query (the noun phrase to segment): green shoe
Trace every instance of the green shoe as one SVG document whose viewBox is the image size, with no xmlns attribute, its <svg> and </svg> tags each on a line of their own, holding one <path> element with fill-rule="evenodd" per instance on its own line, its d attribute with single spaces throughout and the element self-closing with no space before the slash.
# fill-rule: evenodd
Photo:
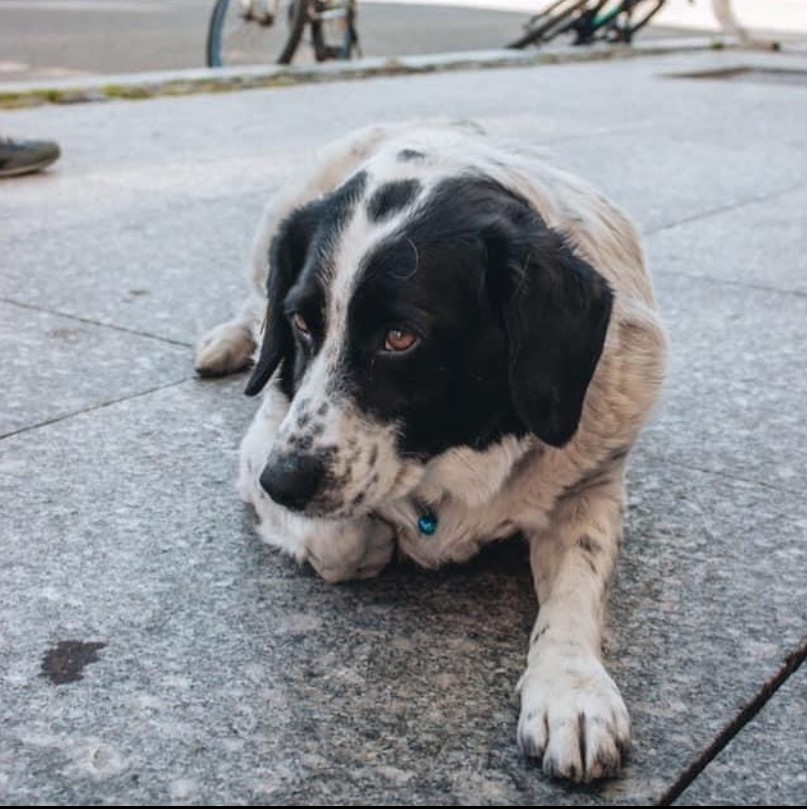
<svg viewBox="0 0 807 809">
<path fill-rule="evenodd" d="M 56 161 L 60 155 L 59 145 L 52 141 L 16 140 L 0 137 L 0 178 L 16 176 L 39 171 Z"/>
</svg>

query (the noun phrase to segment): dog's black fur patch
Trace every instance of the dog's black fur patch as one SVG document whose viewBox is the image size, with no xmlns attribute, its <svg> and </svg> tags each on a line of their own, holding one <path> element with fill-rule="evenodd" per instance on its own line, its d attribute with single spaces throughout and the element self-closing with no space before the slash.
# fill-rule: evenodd
<svg viewBox="0 0 807 809">
<path fill-rule="evenodd" d="M 397 155 L 398 162 L 417 162 L 425 160 L 426 156 L 424 152 L 410 148 L 406 148 L 399 151 Z"/>
<path fill-rule="evenodd" d="M 611 292 L 603 278 L 569 248 L 561 235 L 549 229 L 527 202 L 489 179 L 463 176 L 442 182 L 414 217 L 365 257 L 362 276 L 349 306 L 347 376 L 357 405 L 380 421 L 400 424 L 400 452 L 426 458 L 463 444 L 481 450 L 508 434 L 534 433 L 551 445 L 562 446 L 573 436 L 579 422 L 584 395 L 601 352 L 611 307 Z M 379 353 L 388 328 L 403 328 L 420 336 L 420 345 L 403 355 Z"/>
<path fill-rule="evenodd" d="M 367 205 L 367 214 L 370 221 L 378 222 L 389 217 L 395 213 L 404 209 L 414 201 L 422 189 L 420 181 L 413 179 L 385 183 L 372 194 Z"/>
</svg>

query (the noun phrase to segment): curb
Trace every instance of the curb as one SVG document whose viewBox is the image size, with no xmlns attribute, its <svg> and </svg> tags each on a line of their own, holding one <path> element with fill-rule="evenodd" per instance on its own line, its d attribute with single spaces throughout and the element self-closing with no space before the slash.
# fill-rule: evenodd
<svg viewBox="0 0 807 809">
<path fill-rule="evenodd" d="M 349 80 L 383 76 L 395 76 L 467 70 L 551 65 L 654 56 L 734 47 L 738 43 L 713 37 L 672 39 L 630 46 L 610 45 L 581 48 L 568 47 L 542 51 L 486 50 L 422 56 L 406 56 L 390 58 L 371 58 L 346 62 L 334 62 L 309 66 L 254 66 L 239 68 L 207 68 L 112 75 L 38 82 L 0 83 L 0 110 L 54 104 L 84 103 L 123 99 L 134 100 L 205 93 L 228 92 L 247 89 L 278 88 L 314 83 Z"/>
</svg>

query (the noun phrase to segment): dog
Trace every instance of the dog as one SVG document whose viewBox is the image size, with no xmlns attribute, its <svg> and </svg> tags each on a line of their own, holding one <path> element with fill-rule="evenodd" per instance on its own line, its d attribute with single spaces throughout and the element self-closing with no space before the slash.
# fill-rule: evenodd
<svg viewBox="0 0 807 809">
<path fill-rule="evenodd" d="M 326 147 L 310 170 L 282 189 L 266 207 L 255 243 L 250 297 L 239 316 L 211 331 L 199 344 L 195 366 L 201 375 L 229 374 L 254 364 L 246 392 L 263 398 L 240 449 L 240 493 L 258 514 L 263 540 L 314 567 L 329 583 L 377 575 L 397 551 L 427 568 L 468 560 L 487 542 L 520 533 L 529 541 L 531 569 L 540 606 L 520 683 L 519 745 L 551 775 L 583 783 L 617 774 L 630 740 L 630 719 L 621 695 L 601 660 L 605 599 L 622 535 L 625 460 L 661 389 L 667 348 L 637 232 L 626 216 L 587 184 L 551 166 L 530 149 L 496 142 L 471 125 L 408 124 L 372 126 Z"/>
</svg>

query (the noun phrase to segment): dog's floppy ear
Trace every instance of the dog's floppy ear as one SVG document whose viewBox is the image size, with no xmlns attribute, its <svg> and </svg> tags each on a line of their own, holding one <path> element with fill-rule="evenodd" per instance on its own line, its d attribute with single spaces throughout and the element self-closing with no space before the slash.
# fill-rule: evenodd
<svg viewBox="0 0 807 809">
<path fill-rule="evenodd" d="M 606 280 L 573 250 L 562 235 L 548 227 L 525 201 L 518 209 L 510 208 L 511 216 L 491 249 L 497 251 L 500 262 L 506 255 L 503 314 L 509 345 L 509 384 L 516 414 L 528 429 L 549 445 L 562 447 L 574 436 L 581 417 L 585 395 L 602 352 L 612 307 L 613 294 Z"/>
<path fill-rule="evenodd" d="M 281 224 L 271 243 L 269 253 L 269 269 L 267 283 L 267 309 L 265 317 L 263 338 L 258 360 L 245 390 L 246 395 L 253 396 L 260 392 L 269 380 L 282 360 L 293 352 L 294 338 L 289 324 L 282 308 L 285 297 L 298 276 L 305 261 L 310 238 L 311 224 L 308 212 L 303 209 L 295 212 Z"/>
</svg>

